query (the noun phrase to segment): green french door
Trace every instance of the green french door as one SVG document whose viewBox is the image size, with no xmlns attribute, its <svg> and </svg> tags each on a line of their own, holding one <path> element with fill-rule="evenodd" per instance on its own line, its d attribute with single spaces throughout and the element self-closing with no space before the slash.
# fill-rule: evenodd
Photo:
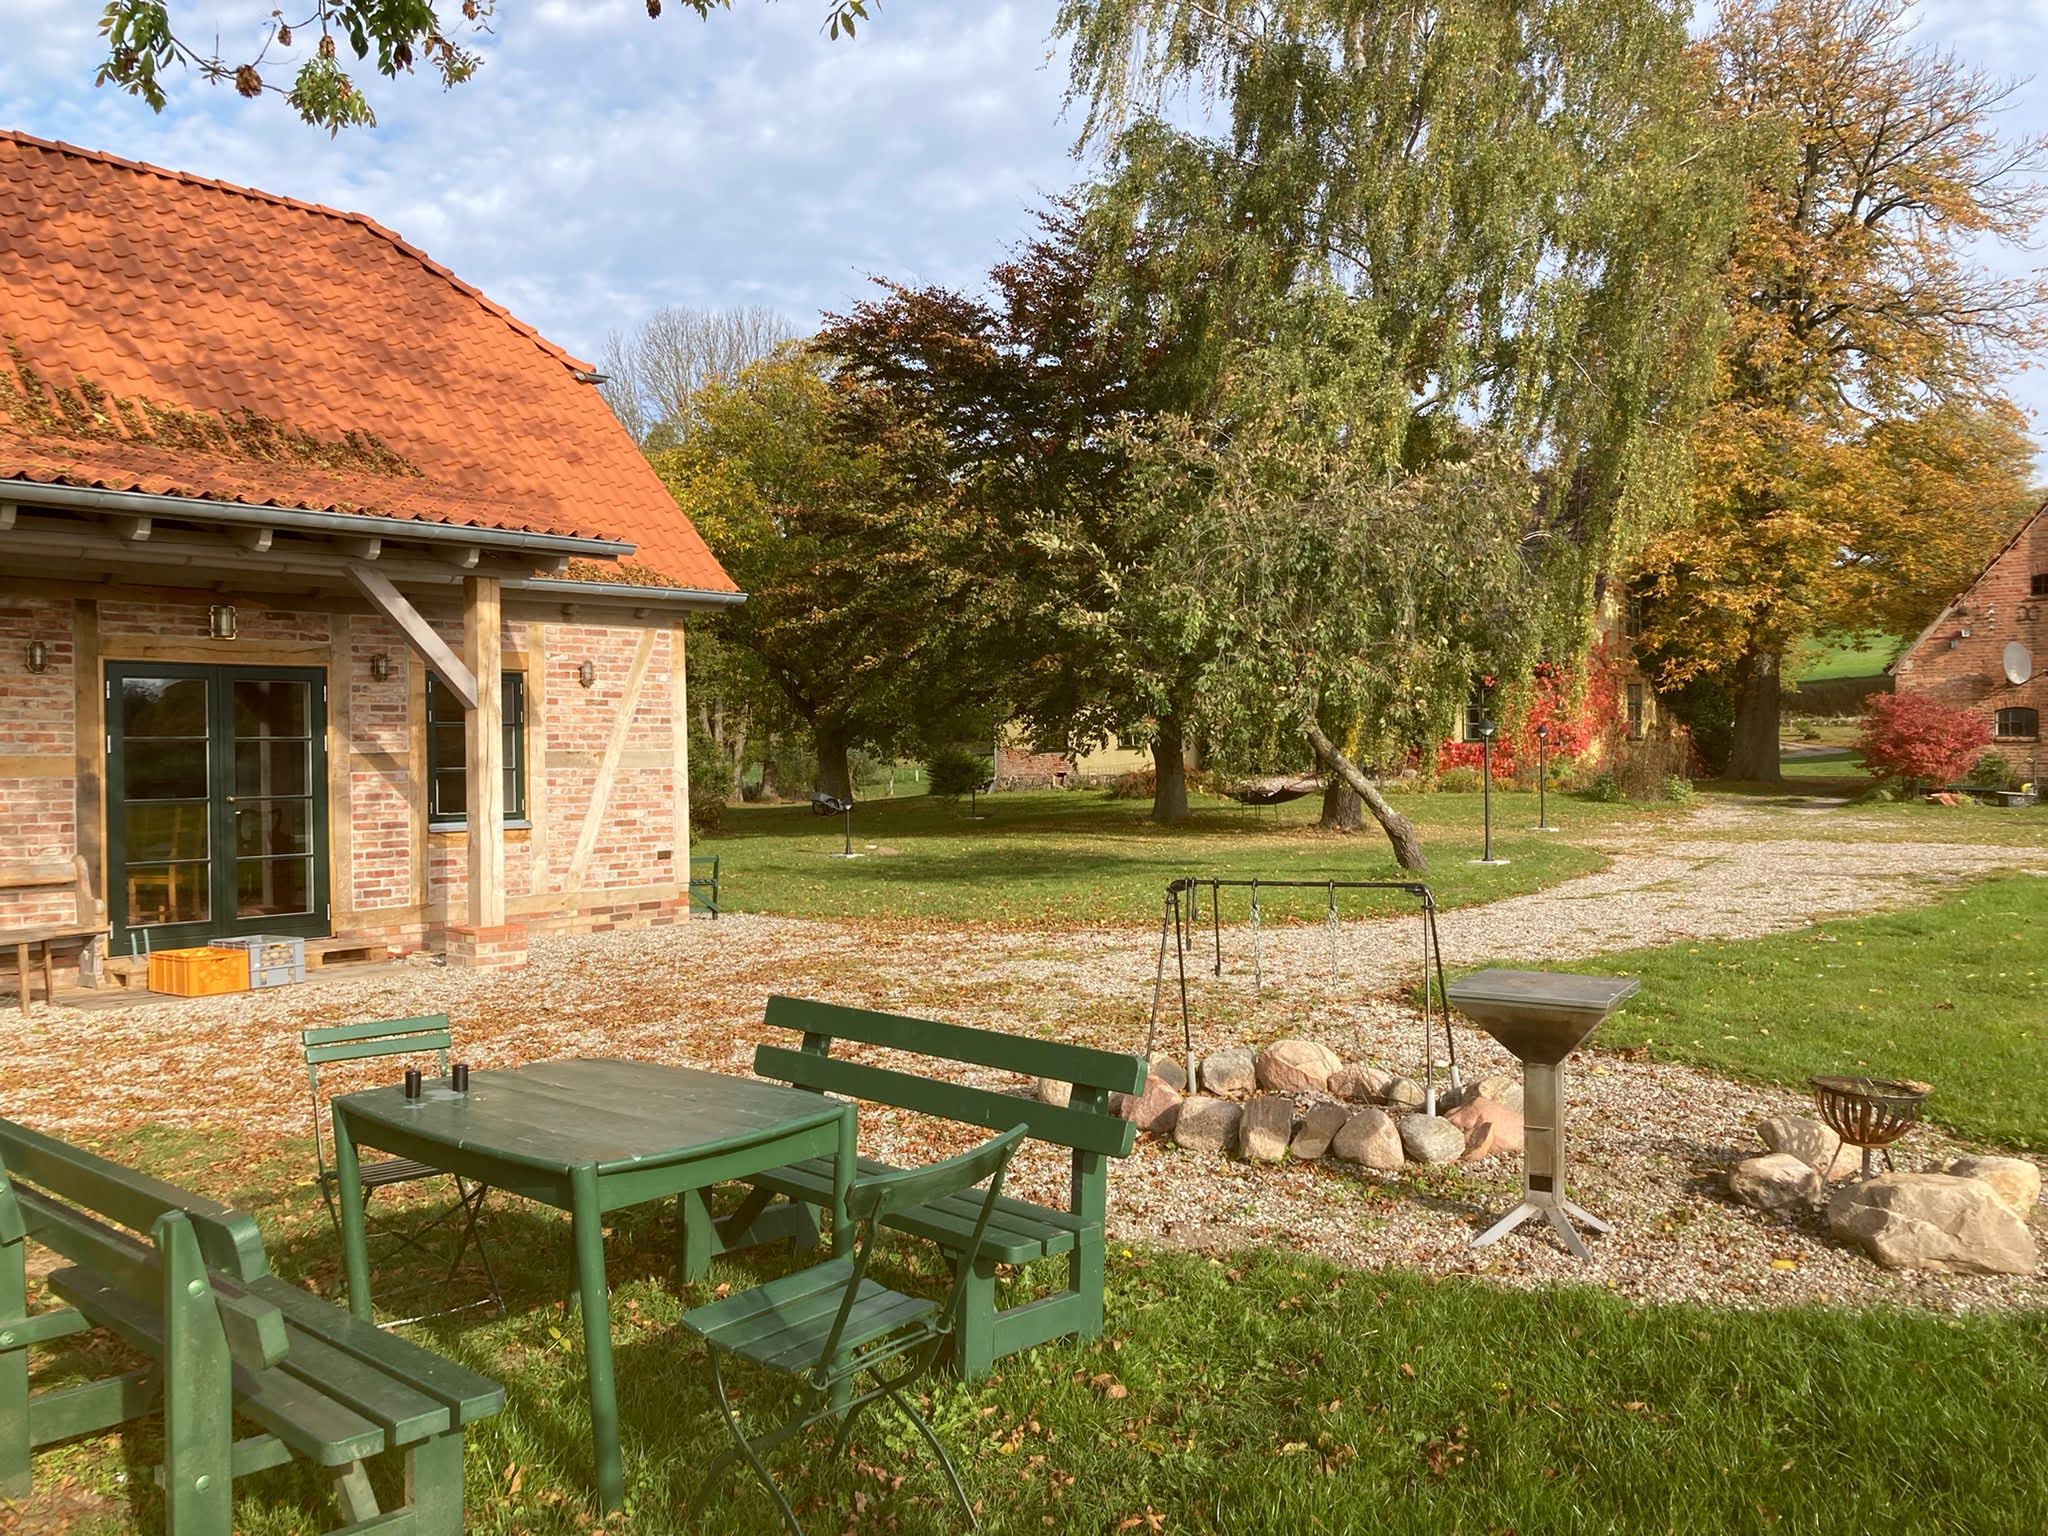
<svg viewBox="0 0 2048 1536">
<path fill-rule="evenodd" d="M 314 936 L 328 932 L 325 676 L 322 670 L 116 662 L 106 673 L 109 911 L 114 954 L 201 944 L 214 938 L 264 932 Z"/>
</svg>

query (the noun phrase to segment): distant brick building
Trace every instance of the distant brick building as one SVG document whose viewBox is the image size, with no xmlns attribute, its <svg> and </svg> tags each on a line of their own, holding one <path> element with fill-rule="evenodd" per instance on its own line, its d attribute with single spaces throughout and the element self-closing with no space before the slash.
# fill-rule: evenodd
<svg viewBox="0 0 2048 1536">
<path fill-rule="evenodd" d="M 427 946 L 464 965 L 518 964 L 528 931 L 664 921 L 686 911 L 689 849 L 683 618 L 743 599 L 603 402 L 588 369 L 402 240 L 363 217 L 0 131 L 0 704 L 0 930 L 62 920 L 84 896 L 104 905 L 106 932 L 59 958 L 89 972 L 142 951 L 261 931 L 345 946 Z M 51 881 L 82 861 L 87 892 Z"/>
<path fill-rule="evenodd" d="M 2041 506 L 1991 559 L 1977 578 L 1940 612 L 1890 667 L 1897 691 L 1922 693 L 1981 712 L 1995 733 L 1992 749 L 2023 776 L 2036 777 L 2042 765 L 2040 720 L 2048 708 L 2048 678 L 2041 669 L 2048 660 L 2048 504 Z"/>
</svg>

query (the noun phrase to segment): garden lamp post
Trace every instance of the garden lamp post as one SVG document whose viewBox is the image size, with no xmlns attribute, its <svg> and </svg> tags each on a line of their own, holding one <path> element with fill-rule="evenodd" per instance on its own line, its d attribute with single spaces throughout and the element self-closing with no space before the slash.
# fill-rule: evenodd
<svg viewBox="0 0 2048 1536">
<path fill-rule="evenodd" d="M 1536 830 L 1545 832 L 1553 830 L 1547 823 L 1547 723 L 1539 723 L 1535 730 L 1539 760 L 1538 780 L 1539 818 Z"/>
<path fill-rule="evenodd" d="M 1491 845 L 1491 749 L 1496 730 L 1495 722 L 1488 716 L 1482 719 L 1478 728 L 1482 750 L 1482 788 L 1484 836 L 1482 858 L 1473 862 L 1484 865 L 1505 864 L 1507 860 L 1495 858 Z"/>
</svg>

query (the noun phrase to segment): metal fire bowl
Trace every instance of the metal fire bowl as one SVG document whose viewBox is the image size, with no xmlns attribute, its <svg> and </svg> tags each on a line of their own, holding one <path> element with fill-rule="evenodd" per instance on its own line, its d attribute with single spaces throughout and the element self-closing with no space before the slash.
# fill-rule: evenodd
<svg viewBox="0 0 2048 1536">
<path fill-rule="evenodd" d="M 1553 1065 L 1564 1060 L 1597 1025 L 1640 986 L 1635 978 L 1600 976 L 1492 968 L 1476 972 L 1451 984 L 1446 992 L 1449 1002 L 1526 1064 Z"/>
<path fill-rule="evenodd" d="M 1846 1143 L 1861 1148 L 1885 1147 L 1901 1138 L 1919 1119 L 1932 1087 L 1923 1083 L 1852 1076 L 1816 1076 L 1808 1080 L 1823 1119 Z"/>
</svg>

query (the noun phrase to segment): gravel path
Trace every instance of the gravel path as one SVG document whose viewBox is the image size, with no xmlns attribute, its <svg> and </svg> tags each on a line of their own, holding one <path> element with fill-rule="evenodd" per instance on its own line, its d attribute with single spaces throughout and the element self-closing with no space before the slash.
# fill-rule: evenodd
<svg viewBox="0 0 2048 1536">
<path fill-rule="evenodd" d="M 144 1121 L 227 1130 L 255 1143 L 308 1133 L 309 1120 L 295 1031 L 311 1024 L 444 1011 L 453 1018 L 465 1057 L 480 1069 L 566 1054 L 608 1054 L 746 1070 L 767 994 L 781 991 L 1131 1049 L 1143 1046 L 1158 954 L 1157 934 L 1133 929 L 1074 932 L 917 928 L 730 916 L 677 929 L 536 942 L 528 969 L 499 978 L 446 969 L 428 958 L 276 993 L 99 1009 L 44 1008 L 0 1041 L 0 1113 L 106 1143 Z M 1469 1238 L 1514 1197 L 1516 1165 L 1415 1171 L 1389 1180 L 1328 1164 L 1254 1170 L 1149 1145 L 1115 1168 L 1111 1208 L 1119 1235 L 1220 1250 L 1256 1241 L 1315 1250 L 1346 1262 L 1482 1275 L 1514 1285 L 1586 1280 L 1644 1300 L 1692 1298 L 1727 1304 L 1879 1300 L 1949 1309 L 2048 1302 L 2046 1282 L 1917 1279 L 1885 1274 L 1813 1230 L 1769 1222 L 1720 1198 L 1717 1171 L 1752 1145 L 1756 1118 L 1805 1107 L 1799 1096 L 1735 1084 L 1692 1070 L 1594 1052 L 1573 1079 L 1574 1193 L 1621 1228 L 1581 1266 L 1547 1238 L 1519 1235 L 1474 1257 Z M 2048 871 L 2048 849 L 1840 840 L 1787 843 L 1800 811 L 1717 799 L 1686 820 L 1599 839 L 1610 867 L 1546 891 L 1441 915 L 1447 964 L 1563 958 L 1691 937 L 1736 938 L 1793 928 L 1822 917 L 1911 905 L 1994 868 Z M 1254 996 L 1249 935 L 1241 922 L 1225 930 L 1225 976 L 1210 976 L 1208 949 L 1190 955 L 1197 1051 L 1296 1032 L 1323 1037 L 1345 1054 L 1421 1075 L 1417 1017 L 1398 999 L 1418 974 L 1419 925 L 1410 917 L 1343 924 L 1332 987 L 1330 935 L 1320 925 L 1268 926 L 1258 941 L 1264 987 Z M 864 1146 L 881 1156 L 914 1160 L 964 1145 L 972 1136 L 898 1116 L 863 1114 Z M 1065 1174 L 1054 1158 L 1033 1154 L 1018 1171 L 1024 1191 L 1059 1200 Z M 1507 1061 L 1478 1031 L 1459 1030 L 1468 1076 Z M 1906 1163 L 1930 1164 L 1948 1145 L 1931 1131 L 1914 1137 Z"/>
</svg>

